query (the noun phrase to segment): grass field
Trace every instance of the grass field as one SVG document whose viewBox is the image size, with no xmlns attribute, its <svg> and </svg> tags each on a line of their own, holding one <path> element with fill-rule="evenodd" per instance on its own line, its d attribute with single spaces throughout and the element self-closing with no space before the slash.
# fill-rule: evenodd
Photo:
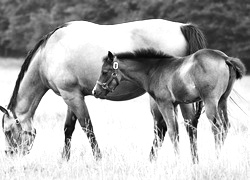
<svg viewBox="0 0 250 180">
<path fill-rule="evenodd" d="M 219 159 L 215 155 L 214 142 L 210 124 L 203 113 L 198 125 L 198 148 L 200 159 L 200 163 L 195 165 L 191 164 L 191 159 L 188 138 L 181 115 L 179 113 L 180 141 L 180 155 L 176 156 L 168 136 L 166 136 L 163 146 L 159 151 L 159 155 L 158 160 L 152 163 L 149 162 L 149 153 L 153 139 L 153 121 L 149 110 L 148 95 L 133 100 L 122 102 L 114 102 L 94 99 L 93 97 L 87 97 L 86 99 L 92 120 L 96 136 L 103 155 L 103 159 L 97 162 L 93 159 L 90 145 L 85 135 L 78 124 L 73 135 L 72 144 L 72 155 L 69 162 L 61 161 L 61 155 L 64 138 L 63 126 L 65 117 L 66 107 L 62 99 L 49 91 L 42 100 L 36 112 L 34 119 L 34 125 L 37 130 L 37 136 L 32 150 L 30 154 L 24 157 L 9 158 L 4 155 L 4 135 L 0 132 L 0 179 L 102 179 L 181 179 L 203 179 L 224 179 L 228 180 L 241 179 L 245 180 L 250 179 L 250 95 L 250 77 L 246 77 L 235 84 L 235 89 L 239 94 L 232 92 L 232 97 L 238 104 L 240 108 L 233 103 L 231 99 L 229 102 L 229 112 L 232 125 L 225 143 L 223 147 Z M 14 60 L 7 60 L 0 59 L 0 105 L 7 105 L 13 89 L 20 67 L 21 62 Z"/>
</svg>

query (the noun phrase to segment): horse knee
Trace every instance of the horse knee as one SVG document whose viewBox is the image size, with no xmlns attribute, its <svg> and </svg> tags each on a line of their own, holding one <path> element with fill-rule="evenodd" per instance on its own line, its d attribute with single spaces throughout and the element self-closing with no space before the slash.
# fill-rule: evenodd
<svg viewBox="0 0 250 180">
<path fill-rule="evenodd" d="M 85 117 L 87 118 L 83 118 L 82 120 L 79 120 L 79 122 L 83 131 L 88 134 L 93 132 L 93 128 L 91 120 L 89 117 Z"/>
<path fill-rule="evenodd" d="M 179 135 L 177 131 L 171 128 L 169 128 L 168 131 L 169 136 L 172 142 L 178 142 L 179 140 Z"/>
<path fill-rule="evenodd" d="M 166 124 L 164 120 L 160 120 L 156 122 L 155 129 L 155 135 L 156 133 L 158 137 L 162 140 L 164 139 L 167 129 L 167 128 Z"/>
<path fill-rule="evenodd" d="M 207 118 L 213 122 L 214 122 L 214 120 L 219 118 L 218 115 L 218 109 L 216 105 L 205 105 L 205 110 Z"/>
<path fill-rule="evenodd" d="M 168 133 L 170 137 L 172 142 L 177 141 L 179 141 L 179 132 L 178 123 L 176 119 L 174 119 L 174 121 L 168 124 Z"/>
<path fill-rule="evenodd" d="M 65 124 L 64 127 L 64 132 L 66 137 L 71 137 L 75 128 L 75 125 L 71 126 L 73 125 Z"/>
</svg>

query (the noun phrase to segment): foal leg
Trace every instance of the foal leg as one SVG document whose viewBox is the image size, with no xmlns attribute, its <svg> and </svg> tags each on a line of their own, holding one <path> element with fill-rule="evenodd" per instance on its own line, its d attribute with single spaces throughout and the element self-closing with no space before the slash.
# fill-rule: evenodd
<svg viewBox="0 0 250 180">
<path fill-rule="evenodd" d="M 175 104 L 174 106 L 172 102 L 161 102 L 163 103 L 158 103 L 159 107 L 159 109 L 167 125 L 168 131 L 167 131 L 173 144 L 175 149 L 175 153 L 178 154 L 179 154 L 179 149 L 178 145 L 179 139 L 179 132 L 177 118 L 176 114 L 177 112 L 177 108 Z"/>
<path fill-rule="evenodd" d="M 151 149 L 150 156 L 150 161 L 155 160 L 157 158 L 157 154 L 158 148 L 160 148 L 161 147 L 164 140 L 165 135 L 167 130 L 167 127 L 162 115 L 158 108 L 156 103 L 155 102 L 151 97 L 150 100 L 150 104 L 151 112 L 153 116 L 154 120 L 154 136 L 155 136 L 153 141 L 153 145 Z"/>
<path fill-rule="evenodd" d="M 228 130 L 230 127 L 230 123 L 228 118 L 227 109 L 227 98 L 222 97 L 219 102 L 219 114 L 222 121 L 223 128 L 222 133 L 222 142 L 224 143 L 225 140 L 228 132 Z"/>
<path fill-rule="evenodd" d="M 212 129 L 214 136 L 215 141 L 215 145 L 217 153 L 218 153 L 218 151 L 221 147 L 223 139 L 222 136 L 222 119 L 221 121 L 220 116 L 218 110 L 218 102 L 210 99 L 211 100 L 205 100 L 205 106 L 206 114 L 208 118 L 212 123 Z"/>
<path fill-rule="evenodd" d="M 82 128 L 86 134 L 89 141 L 90 142 L 93 154 L 96 159 L 100 159 L 101 158 L 101 154 L 96 138 L 94 133 L 93 128 L 89 114 L 84 98 L 80 91 L 76 90 L 75 91 L 73 90 L 74 91 L 70 91 L 64 92 L 66 91 L 61 92 L 61 94 L 64 100 L 68 105 L 74 113 L 79 121 L 80 124 Z"/>
<path fill-rule="evenodd" d="M 72 135 L 74 131 L 76 122 L 76 118 L 77 119 L 75 115 L 69 108 L 68 106 L 68 108 L 66 118 L 65 124 L 64 127 L 65 138 L 65 142 L 62 154 L 62 158 L 68 160 L 69 160 L 70 156 L 71 141 Z"/>
<path fill-rule="evenodd" d="M 193 163 L 198 163 L 199 160 L 197 150 L 197 130 L 198 120 L 200 116 L 203 105 L 203 102 L 201 101 L 196 103 L 197 105 L 197 107 L 195 111 L 194 104 L 180 104 L 180 108 L 182 112 L 183 117 L 185 122 L 185 126 L 188 134 L 189 136 L 190 144 L 192 159 Z"/>
</svg>

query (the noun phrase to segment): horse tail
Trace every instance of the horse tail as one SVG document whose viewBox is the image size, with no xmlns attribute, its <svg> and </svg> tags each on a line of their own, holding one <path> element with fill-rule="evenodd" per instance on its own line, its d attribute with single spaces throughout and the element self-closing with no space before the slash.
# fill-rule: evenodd
<svg viewBox="0 0 250 180">
<path fill-rule="evenodd" d="M 226 99 L 229 95 L 233 88 L 233 83 L 234 85 L 235 80 L 240 79 L 244 76 L 246 72 L 246 68 L 245 66 L 240 59 L 226 56 L 227 55 L 224 55 L 225 59 L 225 63 L 228 65 L 229 69 L 229 80 L 228 85 L 226 90 L 222 96 L 221 99 Z M 235 104 L 246 114 L 242 109 L 232 97 L 230 97 L 234 104 Z"/>
<path fill-rule="evenodd" d="M 189 55 L 201 49 L 206 48 L 206 40 L 205 36 L 201 30 L 196 25 L 192 24 L 186 24 L 182 26 L 181 27 L 181 31 L 184 36 L 186 40 L 188 45 L 187 50 L 187 55 Z"/>
<path fill-rule="evenodd" d="M 245 66 L 240 59 L 231 57 L 227 57 L 226 62 L 226 63 L 229 67 L 231 69 L 230 72 L 230 76 L 232 76 L 232 73 L 235 73 L 235 79 L 241 79 L 246 73 L 246 68 Z"/>
</svg>

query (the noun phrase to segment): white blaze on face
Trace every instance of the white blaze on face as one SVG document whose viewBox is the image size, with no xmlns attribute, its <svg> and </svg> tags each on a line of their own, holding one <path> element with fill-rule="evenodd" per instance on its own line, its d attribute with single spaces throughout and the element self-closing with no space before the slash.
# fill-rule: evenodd
<svg viewBox="0 0 250 180">
<path fill-rule="evenodd" d="M 94 95 L 94 91 L 95 92 L 97 88 L 97 84 L 96 83 L 92 91 L 92 95 Z"/>
</svg>

